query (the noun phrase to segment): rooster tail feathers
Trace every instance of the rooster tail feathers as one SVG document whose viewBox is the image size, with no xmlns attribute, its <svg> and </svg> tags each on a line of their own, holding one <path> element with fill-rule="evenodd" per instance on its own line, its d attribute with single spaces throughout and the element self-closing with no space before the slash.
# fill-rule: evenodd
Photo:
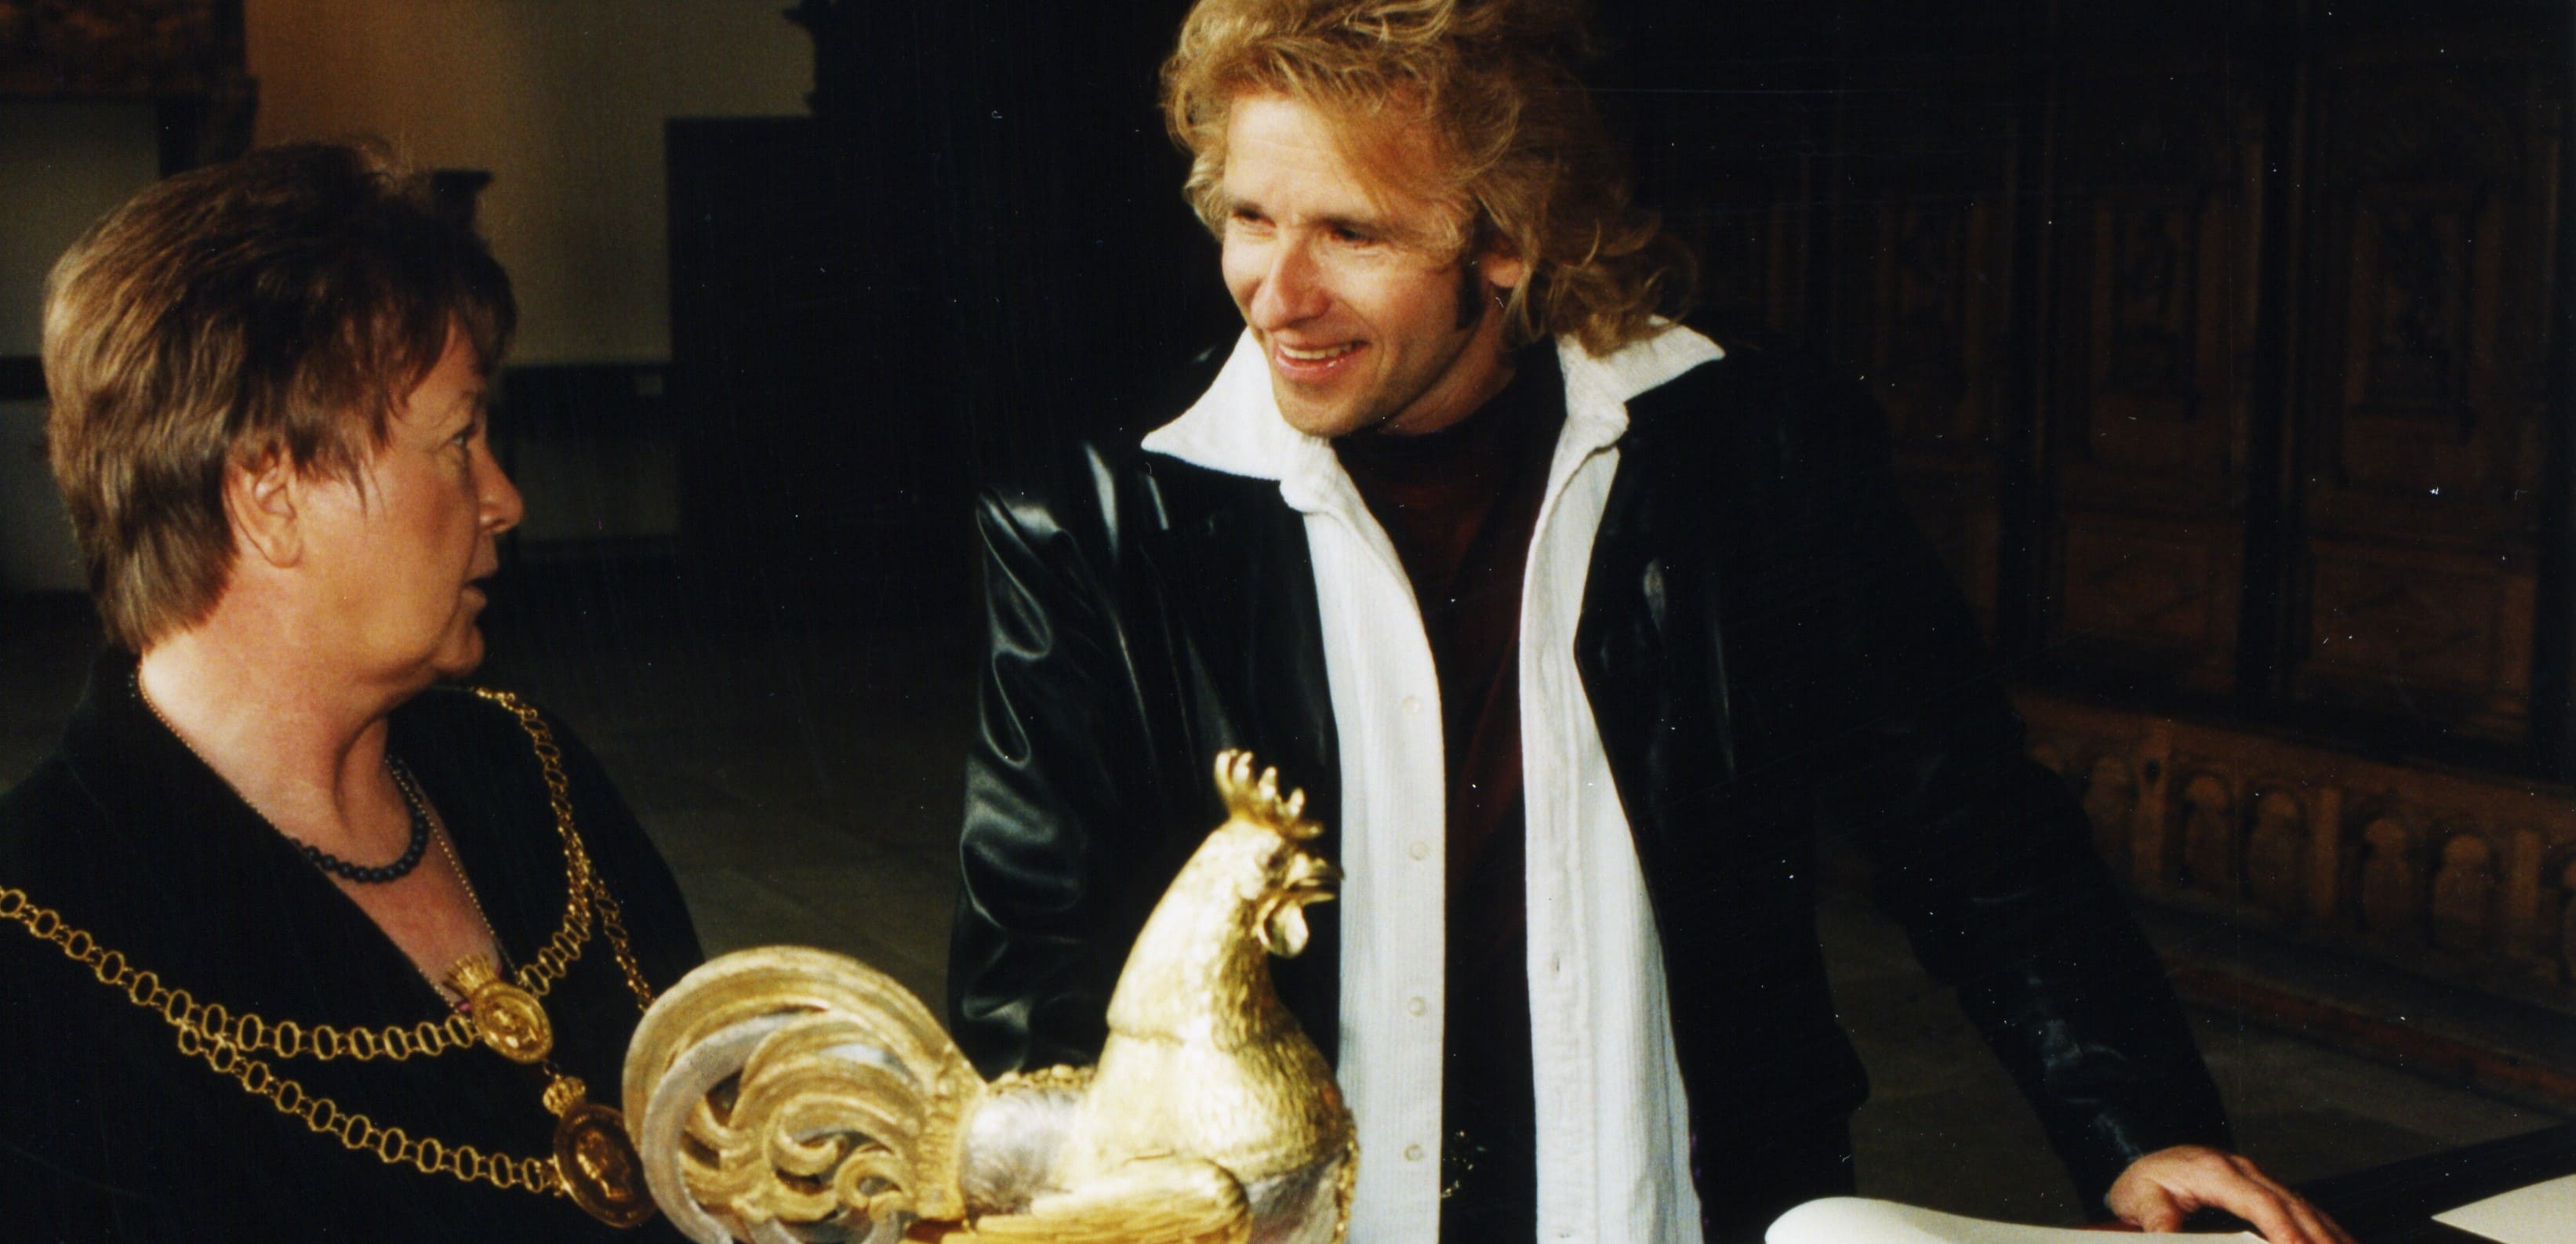
<svg viewBox="0 0 2576 1244">
<path fill-rule="evenodd" d="M 960 1176 L 963 1125 L 985 1093 L 984 1083 L 921 1002 L 888 976 L 844 956 L 802 947 L 764 947 L 719 957 L 692 972 L 650 1008 L 630 1044 L 622 1084 L 625 1106 L 654 1196 L 683 1231 L 703 1242 L 777 1235 L 782 1224 L 833 1223 L 860 1240 L 894 1240 L 913 1218 L 956 1219 L 964 1213 Z"/>
</svg>

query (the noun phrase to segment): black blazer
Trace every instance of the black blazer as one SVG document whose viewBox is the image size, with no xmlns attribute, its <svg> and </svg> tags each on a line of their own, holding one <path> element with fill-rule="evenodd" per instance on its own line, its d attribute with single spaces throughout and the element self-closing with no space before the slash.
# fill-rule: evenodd
<svg viewBox="0 0 2576 1244">
<path fill-rule="evenodd" d="M 1925 967 L 1950 986 L 2030 1099 L 2086 1198 L 2094 1203 L 2131 1159 L 2175 1142 L 2226 1143 L 2222 1110 L 2156 960 L 2089 844 L 2082 812 L 2058 778 L 2033 762 L 1971 614 L 1900 507 L 1883 420 L 1863 390 L 1769 348 L 1730 343 L 1728 355 L 1636 398 L 1594 550 L 1574 653 L 1635 838 L 1667 964 L 1674 1028 L 1696 1136 L 1754 1140 L 1778 1125 L 1843 1120 L 1867 1095 L 1864 1073 L 1836 1022 L 1813 924 L 1819 827 L 1839 829 L 1869 849 L 1877 903 L 1903 923 Z M 1131 449 L 1092 446 L 1063 478 L 991 490 L 981 504 L 990 631 L 978 737 L 968 765 L 961 900 L 949 972 L 952 1021 L 962 1045 L 985 1071 L 1097 1058 L 1107 1000 L 1133 935 L 1181 862 L 1222 815 L 1206 774 L 1216 749 L 1245 746 L 1303 788 L 1329 833 L 1337 818 L 1337 751 L 1304 524 L 1269 481 L 1237 478 Z M 1323 905 L 1305 955 L 1275 966 L 1283 997 L 1330 1056 L 1337 1021 L 1335 908 Z"/>
<path fill-rule="evenodd" d="M 173 1029 L 13 922 L 0 926 L 0 1129 L 0 1222 L 26 1240 L 678 1241 L 665 1219 L 625 1233 L 591 1220 L 566 1199 L 391 1166 L 309 1129 L 180 1049 Z M 111 651 L 101 658 L 58 750 L 0 801 L 0 881 L 197 1001 L 304 1026 L 381 1027 L 444 1019 L 448 1009 L 435 988 L 371 920 L 148 711 L 132 692 L 133 656 Z M 485 913 L 512 963 L 527 963 L 560 925 L 567 893 L 564 853 L 531 743 L 513 716 L 458 689 L 437 688 L 419 695 L 391 715 L 391 743 L 440 812 Z M 407 1136 L 526 1160 L 549 1154 L 555 1121 L 539 1102 L 547 1076 L 478 1046 L 405 1061 L 265 1058 L 273 1071 Z M 654 989 L 668 989 L 701 955 L 673 876 L 587 750 L 550 716 L 585 849 L 620 906 L 639 966 Z M 618 1106 L 625 1050 L 641 1013 L 598 929 L 543 1001 L 555 1030 L 554 1064 L 585 1082 L 590 1100 Z"/>
</svg>

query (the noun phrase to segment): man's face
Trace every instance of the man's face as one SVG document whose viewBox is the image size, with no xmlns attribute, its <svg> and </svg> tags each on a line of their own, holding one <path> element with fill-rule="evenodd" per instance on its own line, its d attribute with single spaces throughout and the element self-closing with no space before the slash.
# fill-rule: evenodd
<svg viewBox="0 0 2576 1244">
<path fill-rule="evenodd" d="M 1492 307 L 1462 308 L 1461 301 L 1518 285 L 1526 265 L 1501 252 L 1487 252 L 1468 273 L 1457 258 L 1432 248 L 1455 210 L 1407 187 L 1370 177 L 1318 110 L 1286 98 L 1259 94 L 1234 101 L 1221 188 L 1228 206 L 1222 234 L 1222 270 L 1229 290 L 1268 360 L 1278 407 L 1290 425 L 1326 439 L 1372 428 L 1400 434 L 1427 433 L 1457 423 L 1502 389 L 1510 375 L 1499 313 Z M 1433 172 L 1440 158 L 1425 128 L 1396 117 L 1357 137 L 1372 143 L 1373 166 Z"/>
</svg>

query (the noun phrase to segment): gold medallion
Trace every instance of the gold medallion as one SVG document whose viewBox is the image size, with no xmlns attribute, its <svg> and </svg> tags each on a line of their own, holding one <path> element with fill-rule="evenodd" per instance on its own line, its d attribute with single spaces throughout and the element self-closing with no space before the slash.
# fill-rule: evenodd
<svg viewBox="0 0 2576 1244">
<path fill-rule="evenodd" d="M 502 978 L 484 955 L 470 955 L 458 961 L 448 974 L 448 984 L 467 1001 L 478 1035 L 487 1046 L 513 1061 L 527 1065 L 543 1061 L 551 1051 L 552 1039 L 550 1022 L 540 1002 L 527 991 Z"/>
<path fill-rule="evenodd" d="M 645 1183 L 641 1160 L 618 1110 L 578 1099 L 563 1111 L 553 1141 L 555 1164 L 565 1191 L 580 1208 L 598 1220 L 618 1228 L 633 1228 L 652 1218 L 657 1211 Z"/>
</svg>

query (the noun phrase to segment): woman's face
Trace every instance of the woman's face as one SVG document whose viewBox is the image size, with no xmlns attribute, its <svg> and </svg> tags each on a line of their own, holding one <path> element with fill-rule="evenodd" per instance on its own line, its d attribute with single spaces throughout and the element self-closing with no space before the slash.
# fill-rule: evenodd
<svg viewBox="0 0 2576 1244">
<path fill-rule="evenodd" d="M 460 334 L 451 333 L 440 360 L 393 414 L 388 439 L 366 466 L 363 486 L 335 480 L 313 490 L 306 541 L 330 617 L 338 619 L 327 638 L 356 680 L 411 689 L 475 668 L 484 650 L 476 620 L 486 600 L 476 581 L 498 570 L 496 536 L 518 523 L 524 510 L 519 494 L 493 457 L 486 436 L 487 396 L 474 349 Z"/>
</svg>

